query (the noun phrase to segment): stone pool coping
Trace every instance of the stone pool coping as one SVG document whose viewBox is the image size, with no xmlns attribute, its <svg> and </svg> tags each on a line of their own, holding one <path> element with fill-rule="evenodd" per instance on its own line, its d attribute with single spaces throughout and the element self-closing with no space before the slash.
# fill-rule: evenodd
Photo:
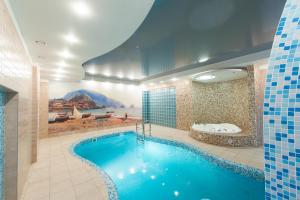
<svg viewBox="0 0 300 200">
<path fill-rule="evenodd" d="M 180 147 L 188 151 L 193 152 L 202 156 L 210 162 L 212 162 L 217 165 L 226 169 L 232 170 L 234 172 L 245 176 L 254 178 L 254 179 L 264 181 L 264 173 L 262 170 L 252 167 L 231 161 L 222 158 L 202 150 L 198 147 L 194 145 L 183 143 L 185 142 L 180 142 L 170 139 L 166 139 L 155 136 L 145 136 L 145 140 L 157 142 L 163 144 L 174 145 L 172 146 Z M 71 145 L 69 150 L 71 154 L 86 163 L 93 167 L 99 172 L 100 176 L 104 178 L 105 183 L 107 187 L 108 195 L 109 200 L 118 200 L 118 194 L 116 186 L 113 181 L 107 173 L 98 166 L 90 161 L 76 154 L 74 150 L 77 145 L 81 144 L 88 143 L 107 138 L 125 134 L 133 134 L 140 135 L 134 131 L 122 131 L 120 132 L 108 133 L 104 135 L 94 136 L 89 138 L 81 139 Z"/>
<path fill-rule="evenodd" d="M 243 131 L 239 133 L 233 134 L 226 134 L 212 133 L 198 130 L 194 130 L 191 126 L 189 136 L 193 138 L 198 141 L 210 144 L 224 146 L 236 147 L 251 146 L 255 146 L 253 143 L 253 137 L 254 136 L 250 135 L 249 131 Z"/>
</svg>

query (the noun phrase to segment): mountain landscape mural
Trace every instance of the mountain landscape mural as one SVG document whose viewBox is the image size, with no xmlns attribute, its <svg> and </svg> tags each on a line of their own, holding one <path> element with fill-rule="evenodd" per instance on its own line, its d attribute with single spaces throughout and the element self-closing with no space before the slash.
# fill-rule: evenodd
<svg viewBox="0 0 300 200">
<path fill-rule="evenodd" d="M 110 98 L 98 92 L 91 91 L 83 89 L 72 91 L 64 95 L 64 97 L 57 99 L 51 99 L 49 102 L 49 111 L 52 112 L 62 110 L 71 110 L 75 107 L 80 110 L 98 109 L 107 108 L 112 108 L 116 109 L 121 108 L 125 108 L 125 105 L 118 101 Z"/>
<path fill-rule="evenodd" d="M 103 88 L 101 83 L 96 83 L 92 86 L 84 83 L 68 83 L 67 86 L 58 82 L 49 83 L 48 120 L 48 133 L 52 135 L 59 135 L 65 133 L 69 133 L 80 132 L 89 130 L 94 131 L 100 129 L 124 126 L 132 126 L 141 121 L 142 113 L 141 104 L 138 91 L 131 89 L 133 88 L 124 86 L 124 91 L 132 98 L 126 99 L 121 95 L 119 94 L 120 88 L 113 85 L 109 88 Z"/>
<path fill-rule="evenodd" d="M 125 106 L 121 103 L 120 102 L 107 97 L 104 95 L 100 93 L 82 89 L 74 91 L 73 91 L 66 94 L 63 98 L 63 99 L 68 100 L 70 100 L 78 96 L 84 96 L 88 97 L 93 101 L 100 107 L 107 108 L 124 108 Z"/>
</svg>

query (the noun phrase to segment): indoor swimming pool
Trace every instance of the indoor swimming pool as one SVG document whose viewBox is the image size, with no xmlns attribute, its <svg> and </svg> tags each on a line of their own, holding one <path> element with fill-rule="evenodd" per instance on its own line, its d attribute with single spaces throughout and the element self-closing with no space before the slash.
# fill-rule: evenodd
<svg viewBox="0 0 300 200">
<path fill-rule="evenodd" d="M 264 199 L 264 182 L 263 173 L 256 169 L 234 164 L 207 154 L 198 150 L 191 146 L 176 142 L 150 137 L 143 137 L 131 131 L 102 136 L 95 138 L 84 140 L 74 145 L 72 149 L 74 154 L 97 167 L 106 175 L 107 182 L 110 194 L 110 199 L 131 200 L 141 199 L 146 200 L 170 200 L 174 199 L 191 200 L 260 200 Z M 111 190 L 115 190 L 117 194 L 113 195 Z"/>
</svg>

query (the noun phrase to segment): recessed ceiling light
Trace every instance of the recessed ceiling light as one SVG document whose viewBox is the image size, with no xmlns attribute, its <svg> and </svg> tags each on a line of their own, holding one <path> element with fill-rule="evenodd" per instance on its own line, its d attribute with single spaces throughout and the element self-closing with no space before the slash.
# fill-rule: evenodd
<svg viewBox="0 0 300 200">
<path fill-rule="evenodd" d="M 105 70 L 104 74 L 103 72 L 104 76 L 110 77 L 111 76 L 111 72 L 107 70 L 106 72 Z"/>
<path fill-rule="evenodd" d="M 135 79 L 134 75 L 130 75 L 127 77 L 131 80 L 134 80 Z"/>
<path fill-rule="evenodd" d="M 94 68 L 89 68 L 91 69 L 87 69 L 86 72 L 92 75 L 95 75 L 97 72 L 98 71 Z"/>
<path fill-rule="evenodd" d="M 59 73 L 58 72 L 54 74 L 49 74 L 55 78 L 63 78 L 67 77 L 65 74 Z"/>
<path fill-rule="evenodd" d="M 59 55 L 63 57 L 64 58 L 68 59 L 73 57 L 73 53 L 72 55 L 66 48 L 65 50 L 59 53 Z"/>
<path fill-rule="evenodd" d="M 65 34 L 64 39 L 71 44 L 74 44 L 79 43 L 79 40 L 74 34 L 70 33 L 66 35 Z"/>
<path fill-rule="evenodd" d="M 61 61 L 55 64 L 58 66 L 63 67 L 67 67 L 68 65 L 65 61 Z"/>
<path fill-rule="evenodd" d="M 215 78 L 215 76 L 213 75 L 203 75 L 198 77 L 197 76 L 196 80 L 210 80 Z"/>
<path fill-rule="evenodd" d="M 201 63 L 205 62 L 209 60 L 209 57 L 202 57 L 200 58 L 199 58 L 198 62 Z"/>
<path fill-rule="evenodd" d="M 175 81 L 179 80 L 176 78 L 172 78 L 171 81 L 175 82 Z"/>
<path fill-rule="evenodd" d="M 118 73 L 117 77 L 119 78 L 123 78 L 124 77 L 123 73 L 119 72 L 121 73 Z"/>
<path fill-rule="evenodd" d="M 80 0 L 76 0 L 78 1 L 73 1 L 71 5 L 71 8 L 74 13 L 75 14 L 80 17 L 83 18 L 87 18 L 91 17 L 91 12 L 92 14 L 90 6 L 85 2 L 87 1 Z"/>
<path fill-rule="evenodd" d="M 58 68 L 56 71 L 56 73 L 60 74 L 65 73 L 66 73 L 68 72 L 62 69 L 63 68 Z"/>
</svg>

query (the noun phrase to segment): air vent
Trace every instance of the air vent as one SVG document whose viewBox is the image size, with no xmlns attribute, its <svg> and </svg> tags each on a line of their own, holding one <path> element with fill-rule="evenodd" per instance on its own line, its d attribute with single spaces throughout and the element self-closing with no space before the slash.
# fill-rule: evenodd
<svg viewBox="0 0 300 200">
<path fill-rule="evenodd" d="M 46 42 L 45 41 L 37 40 L 36 39 L 35 44 L 38 46 L 46 46 Z"/>
</svg>

